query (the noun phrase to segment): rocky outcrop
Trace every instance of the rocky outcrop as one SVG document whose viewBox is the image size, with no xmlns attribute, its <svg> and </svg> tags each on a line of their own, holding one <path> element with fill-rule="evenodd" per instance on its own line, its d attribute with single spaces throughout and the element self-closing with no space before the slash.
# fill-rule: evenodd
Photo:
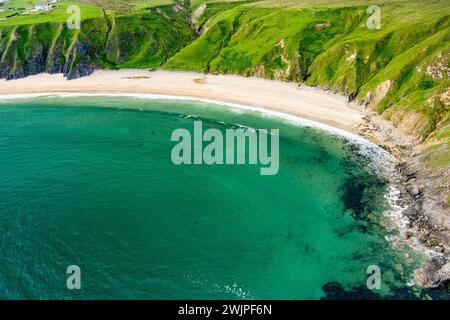
<svg viewBox="0 0 450 320">
<path fill-rule="evenodd" d="M 78 78 L 92 74 L 95 69 L 94 64 L 90 60 L 90 56 L 88 53 L 88 48 L 82 43 L 77 43 L 74 48 L 70 53 L 69 57 L 63 67 L 63 73 L 66 78 L 70 80 Z"/>
<path fill-rule="evenodd" d="M 447 168 L 438 168 L 431 170 L 426 168 L 422 160 L 423 147 L 415 138 L 404 133 L 403 128 L 395 128 L 392 124 L 373 112 L 367 111 L 364 124 L 360 128 L 360 134 L 370 140 L 376 143 L 394 155 L 398 161 L 396 170 L 398 177 L 393 178 L 401 193 L 401 201 L 400 206 L 404 208 L 403 214 L 409 221 L 408 231 L 404 234 L 405 240 L 414 246 L 419 246 L 421 250 L 426 251 L 430 257 L 424 266 L 415 272 L 416 281 L 421 287 L 434 288 L 444 284 L 450 279 L 450 270 L 449 266 L 450 256 L 450 205 L 446 200 L 446 189 L 439 187 L 450 183 L 450 176 Z"/>
<path fill-rule="evenodd" d="M 441 256 L 442 257 L 435 257 L 430 260 L 426 262 L 425 266 L 415 271 L 415 276 L 417 284 L 425 288 L 433 288 L 441 286 L 447 283 L 450 279 L 450 262 L 445 257 Z"/>
<path fill-rule="evenodd" d="M 380 101 L 384 99 L 389 91 L 392 87 L 393 83 L 391 80 L 386 80 L 379 85 L 373 90 L 367 93 L 364 99 L 364 103 L 370 108 L 372 109 L 379 104 Z"/>
<path fill-rule="evenodd" d="M 198 7 L 192 14 L 191 17 L 191 25 L 196 31 L 198 33 L 201 27 L 199 22 L 199 18 L 203 15 L 207 7 L 207 4 L 203 4 L 199 6 Z"/>
</svg>

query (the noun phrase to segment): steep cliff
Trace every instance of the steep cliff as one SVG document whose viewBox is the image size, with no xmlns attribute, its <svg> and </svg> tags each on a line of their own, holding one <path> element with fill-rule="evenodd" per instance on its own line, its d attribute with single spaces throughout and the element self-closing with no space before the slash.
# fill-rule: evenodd
<svg viewBox="0 0 450 320">
<path fill-rule="evenodd" d="M 194 34 L 189 24 L 189 16 L 168 6 L 138 14 L 104 16 L 100 18 L 90 19 L 82 21 L 80 30 L 72 30 L 67 28 L 66 23 L 44 23 L 6 27 L 0 27 L 0 78 L 15 79 L 42 72 L 55 73 L 63 73 L 69 80 L 91 74 L 95 68 L 110 68 L 143 67 L 155 68 L 159 67 L 170 57 L 191 41 Z"/>
</svg>

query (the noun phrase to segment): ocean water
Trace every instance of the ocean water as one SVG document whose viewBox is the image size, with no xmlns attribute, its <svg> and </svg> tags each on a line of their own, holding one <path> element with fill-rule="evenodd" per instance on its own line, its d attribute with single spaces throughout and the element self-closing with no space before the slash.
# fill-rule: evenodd
<svg viewBox="0 0 450 320">
<path fill-rule="evenodd" d="M 297 126 L 250 111 L 238 111 L 206 102 L 126 97 L 60 97 L 52 96 L 0 101 L 0 299 L 314 299 L 344 297 L 399 297 L 416 292 L 416 288 L 406 286 L 420 258 L 406 248 L 393 249 L 393 243 L 387 241 L 387 221 L 383 214 L 389 208 L 384 197 L 388 186 L 378 178 L 358 149 L 341 138 L 316 129 Z M 256 165 L 173 165 L 170 156 L 174 143 L 169 140 L 174 129 L 181 128 L 192 130 L 194 120 L 202 120 L 204 129 L 215 128 L 223 131 L 240 126 L 255 128 L 280 129 L 280 170 L 276 176 L 261 176 Z M 66 268 L 75 264 L 81 268 L 81 290 L 68 290 Z M 372 265 L 380 266 L 381 274 L 381 290 L 367 290 L 367 268 Z"/>
</svg>

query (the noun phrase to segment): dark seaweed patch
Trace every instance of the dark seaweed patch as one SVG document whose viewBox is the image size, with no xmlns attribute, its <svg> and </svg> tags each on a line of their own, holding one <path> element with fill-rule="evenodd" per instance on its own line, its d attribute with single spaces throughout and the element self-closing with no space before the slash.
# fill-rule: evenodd
<svg viewBox="0 0 450 320">
<path fill-rule="evenodd" d="M 349 209 L 358 214 L 362 213 L 364 210 L 364 205 L 363 201 L 364 191 L 367 187 L 367 185 L 360 181 L 356 177 L 352 177 L 346 181 L 343 187 L 344 190 L 342 198 L 346 209 Z"/>
<path fill-rule="evenodd" d="M 382 296 L 377 293 L 373 290 L 369 290 L 366 286 L 362 285 L 353 287 L 347 290 L 338 282 L 329 282 L 322 287 L 323 292 L 324 290 L 325 296 L 320 300 L 387 300 L 415 300 L 420 299 L 411 289 L 407 287 L 398 289 L 395 289 L 395 293 L 387 296 Z"/>
<path fill-rule="evenodd" d="M 386 184 L 371 168 L 370 163 L 370 159 L 358 153 L 360 148 L 356 145 L 349 143 L 346 146 L 349 156 L 342 160 L 342 166 L 348 177 L 342 187 L 342 201 L 346 210 L 351 212 L 355 219 L 364 224 L 372 222 L 368 216 L 371 213 L 380 211 L 380 205 L 383 201 L 382 198 L 385 191 Z"/>
<path fill-rule="evenodd" d="M 361 220 L 365 220 L 368 214 L 377 210 L 377 206 L 379 203 L 380 190 L 383 190 L 385 184 L 374 176 L 367 172 L 360 172 L 362 173 L 353 174 L 344 182 L 343 189 L 342 200 L 346 209 L 351 211 L 356 219 Z"/>
<path fill-rule="evenodd" d="M 326 295 L 320 299 L 323 300 L 418 300 L 427 299 L 446 300 L 450 298 L 449 288 L 442 287 L 434 289 L 426 289 L 415 291 L 410 287 L 394 288 L 391 293 L 385 296 L 382 296 L 373 290 L 369 290 L 365 285 L 355 286 L 347 290 L 338 282 L 334 281 L 325 284 L 322 289 Z"/>
</svg>

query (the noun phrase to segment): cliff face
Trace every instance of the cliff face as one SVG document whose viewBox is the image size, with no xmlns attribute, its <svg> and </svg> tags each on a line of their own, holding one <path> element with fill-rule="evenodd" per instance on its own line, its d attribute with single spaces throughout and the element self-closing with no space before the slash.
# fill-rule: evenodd
<svg viewBox="0 0 450 320">
<path fill-rule="evenodd" d="M 44 72 L 53 73 L 62 73 L 69 79 L 73 79 L 91 74 L 95 68 L 109 68 L 142 67 L 156 68 L 161 66 L 168 58 L 192 40 L 194 32 L 190 29 L 188 17 L 181 12 L 174 11 L 170 6 L 159 10 L 137 15 L 98 18 L 83 21 L 80 30 L 69 30 L 65 23 L 46 23 L 0 28 L 0 78 L 15 79 Z"/>
<path fill-rule="evenodd" d="M 89 75 L 93 70 L 95 66 L 92 58 L 99 54 L 97 47 L 92 47 L 91 43 L 84 40 L 87 29 L 79 31 L 69 30 L 62 24 L 57 24 L 46 23 L 42 24 L 30 25 L 0 29 L 2 42 L 0 49 L 0 77 L 8 79 L 15 79 L 43 72 L 54 73 L 64 73 L 65 76 L 70 79 L 85 75 Z M 96 21 L 99 26 L 101 21 Z"/>
</svg>

